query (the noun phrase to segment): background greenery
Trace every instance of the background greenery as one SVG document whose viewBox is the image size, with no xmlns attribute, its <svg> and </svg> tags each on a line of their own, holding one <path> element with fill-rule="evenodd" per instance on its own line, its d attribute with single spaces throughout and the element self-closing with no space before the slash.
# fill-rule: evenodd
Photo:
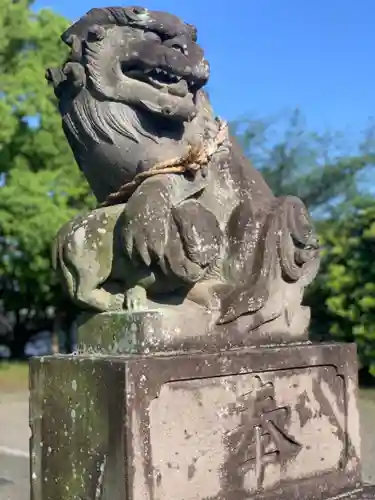
<svg viewBox="0 0 375 500">
<path fill-rule="evenodd" d="M 19 355 L 27 338 L 42 328 L 53 328 L 54 312 L 67 309 L 50 267 L 50 243 L 57 229 L 77 211 L 93 205 L 93 199 L 75 163 L 62 131 L 53 93 L 44 81 L 45 68 L 62 63 L 66 49 L 59 40 L 59 35 L 70 22 L 51 11 L 32 12 L 28 0 L 0 0 L 0 123 L 0 307 L 10 318 L 14 327 L 13 351 Z M 323 248 L 323 261 L 319 277 L 310 288 L 306 299 L 313 311 L 312 334 L 319 339 L 356 340 L 363 368 L 375 376 L 375 269 L 373 261 L 375 238 L 375 199 L 371 190 L 375 157 L 375 128 L 370 124 L 356 143 L 336 130 L 321 134 L 308 130 L 301 110 L 293 110 L 289 115 L 255 118 L 244 117 L 232 124 L 232 129 L 257 168 L 261 170 L 276 194 L 294 194 L 301 197 L 309 207 L 316 221 Z"/>
</svg>

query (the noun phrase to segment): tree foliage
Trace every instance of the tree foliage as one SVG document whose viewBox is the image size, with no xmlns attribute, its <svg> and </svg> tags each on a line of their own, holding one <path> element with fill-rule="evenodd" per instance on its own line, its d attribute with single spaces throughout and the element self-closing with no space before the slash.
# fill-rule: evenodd
<svg viewBox="0 0 375 500">
<path fill-rule="evenodd" d="M 328 220 L 321 223 L 320 232 L 322 247 L 322 265 L 318 279 L 310 291 L 309 299 L 313 312 L 313 331 L 318 338 L 325 339 L 330 336 L 335 339 L 343 341 L 356 341 L 362 366 L 370 370 L 371 375 L 375 376 L 375 264 L 374 260 L 375 240 L 375 199 L 366 197 L 354 199 L 350 208 L 341 213 L 335 220 Z"/>
<path fill-rule="evenodd" d="M 42 10 L 35 14 L 31 9 L 31 3 L 25 0 L 0 0 L 0 24 L 2 35 L 0 42 L 0 264 L 0 293 L 3 309 L 18 312 L 23 309 L 33 314 L 37 313 L 43 315 L 47 307 L 58 303 L 60 295 L 50 268 L 50 248 L 52 239 L 58 228 L 78 210 L 92 204 L 87 185 L 76 166 L 62 131 L 60 118 L 56 108 L 57 104 L 52 91 L 48 86 L 44 78 L 46 67 L 60 65 L 66 56 L 66 48 L 60 40 L 60 34 L 69 24 L 67 20 L 49 10 Z"/>
<path fill-rule="evenodd" d="M 297 109 L 274 120 L 245 118 L 232 123 L 232 130 L 246 153 L 256 167 L 260 170 L 275 193 L 280 196 L 293 194 L 301 198 L 317 218 L 328 214 L 335 206 L 350 202 L 362 192 L 365 185 L 362 178 L 375 168 L 375 128 L 370 126 L 363 134 L 359 144 L 354 144 L 342 133 L 329 131 L 324 133 L 310 132 L 301 111 Z"/>
</svg>

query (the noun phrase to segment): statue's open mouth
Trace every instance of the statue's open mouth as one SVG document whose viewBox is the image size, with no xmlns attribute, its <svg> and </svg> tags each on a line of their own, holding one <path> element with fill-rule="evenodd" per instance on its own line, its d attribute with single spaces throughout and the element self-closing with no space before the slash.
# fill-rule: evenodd
<svg viewBox="0 0 375 500">
<path fill-rule="evenodd" d="M 133 65 L 126 65 L 126 63 L 122 65 L 122 72 L 128 77 L 150 85 L 159 90 L 180 97 L 184 97 L 188 94 L 189 90 L 187 81 L 182 77 L 162 69 L 156 68 L 141 70 Z"/>
</svg>

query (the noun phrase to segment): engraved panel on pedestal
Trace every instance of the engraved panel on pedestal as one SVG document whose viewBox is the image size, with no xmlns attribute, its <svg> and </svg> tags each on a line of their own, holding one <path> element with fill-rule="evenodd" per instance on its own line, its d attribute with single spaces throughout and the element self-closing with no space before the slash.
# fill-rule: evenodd
<svg viewBox="0 0 375 500">
<path fill-rule="evenodd" d="M 344 380 L 333 366 L 314 367 L 189 380 L 168 382 L 162 386 L 158 397 L 153 399 L 149 407 L 151 458 L 154 480 L 153 490 L 155 500 L 170 498 L 175 500 L 212 499 L 230 498 L 237 490 L 251 495 L 260 492 L 266 492 L 290 483 L 351 466 L 347 457 L 359 457 L 358 442 L 352 443 L 347 431 L 347 416 Z M 354 445 L 355 453 L 347 453 Z"/>
</svg>

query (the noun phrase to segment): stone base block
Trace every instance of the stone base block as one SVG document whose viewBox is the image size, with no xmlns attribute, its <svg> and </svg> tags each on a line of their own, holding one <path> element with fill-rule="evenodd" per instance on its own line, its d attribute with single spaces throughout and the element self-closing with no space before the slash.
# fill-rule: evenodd
<svg viewBox="0 0 375 500">
<path fill-rule="evenodd" d="M 151 356 L 64 356 L 36 358 L 31 361 L 31 452 L 32 500 L 163 500 L 326 499 L 331 497 L 359 499 L 374 498 L 374 488 L 361 489 L 359 417 L 357 407 L 357 370 L 355 346 L 336 344 L 307 345 L 301 345 L 233 350 L 217 354 L 206 353 Z"/>
<path fill-rule="evenodd" d="M 166 352 L 173 353 L 198 351 L 209 352 L 216 352 L 236 348 L 303 342 L 308 341 L 308 332 L 306 328 L 309 322 L 310 314 L 309 308 L 300 308 L 288 325 L 285 324 L 285 315 L 278 317 L 275 312 L 275 320 L 255 326 L 253 315 L 245 315 L 230 323 L 221 325 L 215 324 L 219 317 L 219 313 L 210 311 L 192 303 L 138 312 L 125 312 L 84 313 L 80 316 L 78 324 L 78 349 L 80 353 L 117 354 L 148 354 Z"/>
</svg>

